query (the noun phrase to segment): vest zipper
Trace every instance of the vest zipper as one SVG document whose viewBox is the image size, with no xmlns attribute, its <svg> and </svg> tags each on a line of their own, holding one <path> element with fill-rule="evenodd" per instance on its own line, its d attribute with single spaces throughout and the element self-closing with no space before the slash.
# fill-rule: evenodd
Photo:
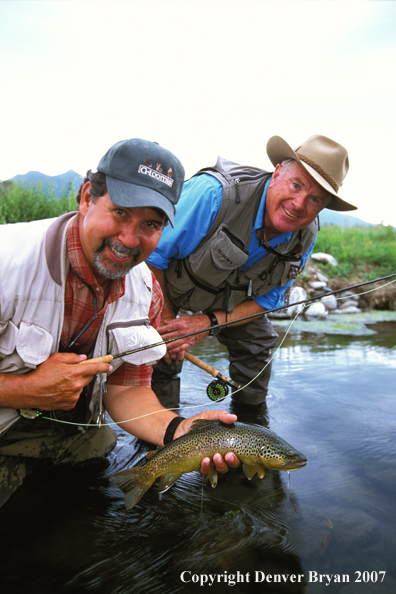
<svg viewBox="0 0 396 594">
<path fill-rule="evenodd" d="M 240 203 L 239 186 L 240 178 L 235 178 L 234 180 L 236 196 L 236 203 Z"/>
<path fill-rule="evenodd" d="M 236 203 L 240 203 L 240 191 L 239 186 L 240 182 L 247 181 L 254 181 L 254 180 L 262 178 L 267 173 L 260 173 L 262 172 L 250 175 L 246 175 L 242 177 L 238 177 L 234 178 L 234 182 L 236 195 L 236 200 L 235 198 Z"/>
</svg>

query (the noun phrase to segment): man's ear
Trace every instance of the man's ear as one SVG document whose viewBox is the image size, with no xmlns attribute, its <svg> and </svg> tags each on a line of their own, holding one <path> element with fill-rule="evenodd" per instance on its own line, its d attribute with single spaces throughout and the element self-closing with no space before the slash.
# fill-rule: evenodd
<svg viewBox="0 0 396 594">
<path fill-rule="evenodd" d="M 90 182 L 86 182 L 83 187 L 81 191 L 81 196 L 79 206 L 79 211 L 82 216 L 85 216 L 92 201 L 91 192 L 91 184 Z"/>
<path fill-rule="evenodd" d="M 280 163 L 279 162 L 276 166 L 270 182 L 269 187 L 272 187 L 277 178 L 278 178 L 281 171 L 282 167 Z"/>
<path fill-rule="evenodd" d="M 274 178 L 275 176 L 275 180 L 278 177 L 281 171 L 282 167 L 281 163 L 278 163 L 275 168 L 273 175 Z"/>
</svg>

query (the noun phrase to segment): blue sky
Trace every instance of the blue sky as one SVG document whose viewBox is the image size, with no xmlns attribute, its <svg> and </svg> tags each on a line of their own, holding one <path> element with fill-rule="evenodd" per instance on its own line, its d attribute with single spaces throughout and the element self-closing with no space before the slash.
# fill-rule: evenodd
<svg viewBox="0 0 396 594">
<path fill-rule="evenodd" d="M 349 151 L 350 171 L 339 195 L 360 207 L 353 214 L 365 220 L 396 225 L 396 195 L 393 169 L 395 142 L 396 3 L 392 1 L 206 0 L 37 1 L 1 0 L 0 5 L 0 68 L 1 92 L 0 180 L 34 169 L 53 176 L 71 169 L 83 174 L 88 168 L 95 168 L 101 156 L 116 141 L 134 136 L 156 141 L 173 151 L 182 160 L 188 177 L 202 167 L 213 164 L 218 154 L 234 161 L 271 169 L 265 146 L 270 136 L 281 135 L 293 148 L 313 134 L 324 134 L 343 144 Z"/>
</svg>

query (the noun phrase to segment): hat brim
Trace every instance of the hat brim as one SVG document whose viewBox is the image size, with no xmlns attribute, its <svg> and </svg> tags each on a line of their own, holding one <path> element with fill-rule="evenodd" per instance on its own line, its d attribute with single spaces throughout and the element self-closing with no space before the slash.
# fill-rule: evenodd
<svg viewBox="0 0 396 594">
<path fill-rule="evenodd" d="M 173 204 L 159 192 L 153 189 L 133 183 L 129 183 L 106 175 L 106 182 L 107 188 L 110 198 L 114 204 L 127 208 L 143 208 L 143 207 L 159 209 L 164 212 L 170 223 L 174 228 L 174 219 L 175 209 Z"/>
<path fill-rule="evenodd" d="M 295 151 L 280 136 L 272 136 L 267 143 L 267 153 L 271 163 L 275 166 L 287 159 L 291 159 L 295 160 L 302 165 L 315 181 L 329 193 L 333 196 L 332 201 L 325 207 L 328 209 L 338 211 L 345 211 L 356 210 L 357 207 L 340 198 L 329 183 L 317 172 L 311 167 L 299 159 Z"/>
</svg>

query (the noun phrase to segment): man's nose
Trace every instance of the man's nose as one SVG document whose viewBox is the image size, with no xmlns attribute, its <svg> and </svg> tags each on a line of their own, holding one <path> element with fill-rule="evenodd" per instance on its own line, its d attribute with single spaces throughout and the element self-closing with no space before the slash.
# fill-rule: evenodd
<svg viewBox="0 0 396 594">
<path fill-rule="evenodd" d="M 298 195 L 293 197 L 292 202 L 295 208 L 299 210 L 303 210 L 305 206 L 305 204 L 307 197 L 307 193 L 301 191 Z"/>
<path fill-rule="evenodd" d="M 139 226 L 133 223 L 129 223 L 124 225 L 123 226 L 120 233 L 118 234 L 118 238 L 126 247 L 130 248 L 134 248 L 138 246 L 140 242 Z"/>
</svg>

